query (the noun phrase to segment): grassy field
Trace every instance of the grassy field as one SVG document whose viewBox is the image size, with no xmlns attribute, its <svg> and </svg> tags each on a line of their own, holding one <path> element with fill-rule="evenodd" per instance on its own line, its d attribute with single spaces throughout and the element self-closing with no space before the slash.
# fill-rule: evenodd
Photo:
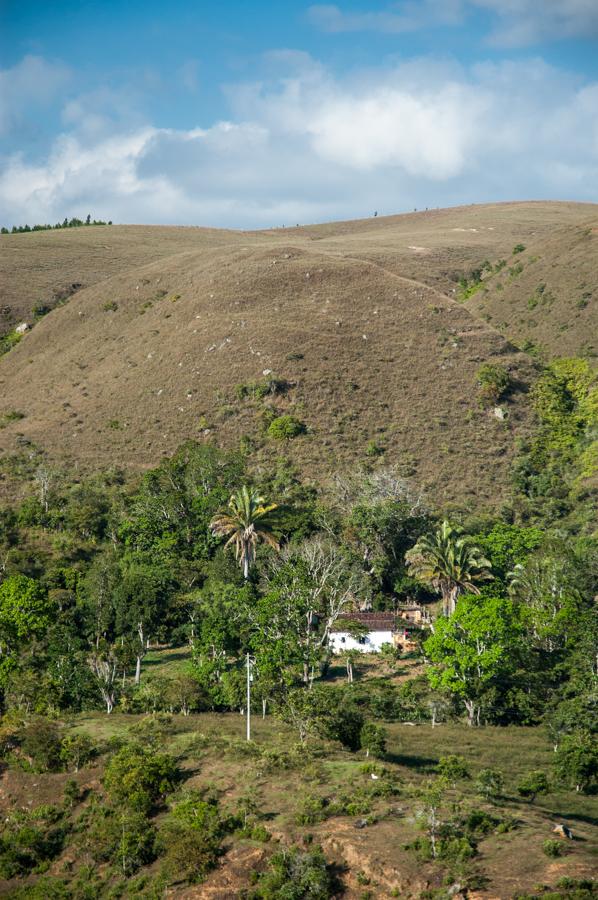
<svg viewBox="0 0 598 900">
<path fill-rule="evenodd" d="M 533 892 L 541 885 L 554 885 L 561 877 L 588 878 L 595 867 L 597 810 L 593 799 L 568 792 L 556 792 L 537 799 L 534 804 L 522 801 L 515 789 L 520 776 L 531 769 L 551 770 L 551 749 L 540 729 L 505 728 L 466 729 L 459 725 L 417 726 L 390 723 L 387 759 L 376 764 L 380 783 L 392 785 L 392 795 L 379 797 L 371 796 L 372 781 L 363 757 L 320 742 L 288 754 L 296 746 L 293 731 L 275 719 L 254 717 L 254 745 L 249 752 L 244 742 L 244 717 L 209 713 L 185 717 L 174 716 L 158 743 L 177 756 L 185 773 L 185 786 L 216 789 L 224 806 L 232 808 L 249 789 L 256 795 L 264 824 L 273 837 L 269 843 L 230 839 L 220 864 L 200 888 L 173 887 L 167 896 L 231 898 L 249 884 L 251 868 L 261 868 L 277 843 L 320 842 L 342 876 L 347 898 L 382 897 L 420 897 L 427 890 L 440 889 L 445 877 L 474 879 L 478 886 L 472 897 L 509 898 L 523 892 Z M 472 778 L 458 782 L 450 800 L 459 798 L 463 810 L 482 809 L 512 825 L 512 831 L 490 833 L 479 842 L 477 856 L 463 869 L 443 863 L 422 862 L 405 846 L 417 837 L 418 788 L 434 773 L 439 757 L 457 752 L 467 760 Z M 27 805 L 34 792 L 37 803 L 59 803 L 68 776 L 7 771 L 3 777 L 2 809 Z M 114 737 L 134 737 L 139 715 L 80 715 L 71 722 L 72 727 L 90 733 L 96 741 L 105 742 Z M 361 798 L 361 813 L 333 815 L 320 822 L 297 824 L 307 798 L 322 797 L 328 804 L 342 798 Z M 474 794 L 473 777 L 484 767 L 500 768 L 505 775 L 505 792 L 498 805 L 486 803 Z M 567 844 L 565 856 L 549 860 L 541 849 L 557 821 L 568 824 L 576 838 Z M 82 789 L 100 790 L 103 760 L 75 776 Z M 68 852 L 52 866 L 52 874 L 63 874 Z M 1 895 L 9 895 L 11 884 L 0 886 Z M 368 825 L 355 828 L 364 819 Z"/>
<path fill-rule="evenodd" d="M 116 712 L 110 716 L 96 712 L 77 715 L 64 722 L 66 729 L 89 734 L 102 754 L 77 774 L 37 774 L 12 766 L 4 770 L 0 786 L 0 812 L 43 804 L 61 804 L 67 780 L 75 777 L 83 798 L 73 813 L 75 822 L 89 803 L 93 792 L 102 794 L 102 777 L 109 747 L 116 741 L 135 740 L 174 754 L 183 772 L 183 787 L 215 791 L 224 810 L 235 811 L 241 798 L 251 793 L 270 838 L 266 843 L 237 836 L 228 837 L 219 864 L 200 886 L 172 885 L 167 897 L 228 900 L 250 885 L 253 870 L 261 871 L 278 846 L 321 844 L 340 878 L 347 899 L 445 897 L 447 887 L 454 883 L 469 884 L 469 897 L 510 899 L 524 893 L 537 895 L 542 886 L 555 886 L 562 878 L 588 879 L 595 869 L 598 844 L 598 810 L 595 798 L 562 789 L 552 780 L 551 792 L 530 803 L 520 797 L 516 787 L 526 773 L 539 769 L 551 777 L 554 753 L 543 728 L 494 727 L 468 728 L 459 722 L 439 725 L 387 723 L 387 752 L 382 760 L 366 759 L 363 751 L 353 753 L 314 737 L 302 748 L 293 729 L 275 717 L 253 714 L 252 744 L 246 743 L 244 715 L 211 713 L 152 717 Z M 456 779 L 444 802 L 443 815 L 488 813 L 494 823 L 488 833 L 477 835 L 477 855 L 465 862 L 424 861 L 409 847 L 422 833 L 418 823 L 422 804 L 421 791 L 436 774 L 440 758 L 456 753 L 465 759 L 470 777 Z M 184 647 L 150 652 L 144 662 L 143 679 L 172 676 L 184 668 L 189 657 Z M 501 796 L 491 803 L 476 793 L 475 776 L 487 767 L 500 771 L 505 779 Z M 47 874 L 69 879 L 86 861 L 68 844 Z M 552 859 L 542 850 L 556 823 L 567 824 L 575 839 L 563 842 L 563 855 Z M 362 680 L 382 674 L 381 664 L 370 658 L 358 667 Z M 415 662 L 406 660 L 392 677 L 399 681 L 414 670 Z M 0 895 L 9 897 L 18 881 L 0 883 Z M 159 860 L 141 873 L 154 878 L 160 871 Z M 155 820 L 159 827 L 164 811 L 156 810 Z M 329 676 L 341 680 L 340 667 Z"/>
</svg>

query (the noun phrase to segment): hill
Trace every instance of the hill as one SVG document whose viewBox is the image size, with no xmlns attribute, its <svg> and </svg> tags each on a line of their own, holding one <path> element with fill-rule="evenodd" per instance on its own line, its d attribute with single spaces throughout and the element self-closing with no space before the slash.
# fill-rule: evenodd
<svg viewBox="0 0 598 900">
<path fill-rule="evenodd" d="M 483 505 L 499 503 L 508 492 L 514 438 L 525 436 L 531 423 L 525 393 L 534 375 L 533 362 L 494 328 L 493 313 L 459 301 L 458 278 L 485 260 L 508 256 L 517 243 L 533 245 L 558 240 L 553 233 L 572 235 L 596 210 L 586 205 L 529 203 L 471 207 L 301 228 L 245 233 L 205 229 L 117 226 L 1 237 L 3 300 L 11 323 L 28 315 L 35 304 L 61 296 L 69 285 L 78 285 L 69 300 L 42 318 L 0 362 L 0 387 L 4 398 L 0 450 L 6 458 L 36 445 L 54 461 L 86 471 L 115 464 L 131 469 L 152 465 L 187 438 L 206 438 L 231 447 L 244 437 L 256 464 L 284 453 L 309 477 L 320 477 L 380 455 L 444 501 Z M 516 385 L 504 421 L 479 405 L 476 375 L 479 367 L 490 360 L 506 366 Z M 307 429 L 290 444 L 274 440 L 266 431 L 273 417 L 290 414 Z M 516 301 L 511 315 L 497 323 L 507 336 L 515 332 Z M 559 265 L 565 270 L 571 260 L 564 246 Z M 489 290 L 475 302 L 491 303 Z M 567 333 L 575 350 L 575 326 Z"/>
<path fill-rule="evenodd" d="M 538 353 L 545 358 L 580 355 L 590 358 L 598 358 L 598 216 L 588 218 L 585 224 L 571 225 L 558 229 L 551 236 L 533 237 L 522 251 L 508 255 L 505 268 L 485 279 L 481 290 L 475 292 L 467 302 L 469 309 L 502 332 L 518 345 Z"/>
</svg>

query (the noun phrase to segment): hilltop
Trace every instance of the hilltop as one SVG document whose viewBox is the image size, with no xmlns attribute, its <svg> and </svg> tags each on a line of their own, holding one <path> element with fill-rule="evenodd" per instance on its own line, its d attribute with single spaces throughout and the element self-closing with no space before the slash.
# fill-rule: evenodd
<svg viewBox="0 0 598 900">
<path fill-rule="evenodd" d="M 0 450 L 6 457 L 37 446 L 54 461 L 87 471 L 116 464 L 133 470 L 152 465 L 188 438 L 213 440 L 222 446 L 236 446 L 242 437 L 256 464 L 282 454 L 290 456 L 307 478 L 325 478 L 332 472 L 379 456 L 444 501 L 491 506 L 507 496 L 515 438 L 527 435 L 531 422 L 526 393 L 535 376 L 534 361 L 510 341 L 519 340 L 519 295 L 509 283 L 499 318 L 495 278 L 463 303 L 458 282 L 483 261 L 510 258 L 517 243 L 527 248 L 516 257 L 525 266 L 516 287 L 523 297 L 543 276 L 566 320 L 570 294 L 561 301 L 557 285 L 570 279 L 569 265 L 578 268 L 588 302 L 570 322 L 563 351 L 571 354 L 587 344 L 595 308 L 591 270 L 592 237 L 583 237 L 598 207 L 565 203 L 517 203 L 436 210 L 384 218 L 256 232 L 141 226 L 111 226 L 0 237 L 3 304 L 6 322 L 29 321 L 35 304 L 54 306 L 0 362 L 5 427 L 0 432 Z M 480 406 L 476 376 L 480 366 L 489 361 L 505 366 L 516 386 L 501 417 Z M 292 415 L 307 431 L 288 445 L 267 436 L 267 425 L 279 415 Z M 538 333 L 555 352 L 562 332 L 561 313 L 553 319 L 551 310 Z"/>
</svg>

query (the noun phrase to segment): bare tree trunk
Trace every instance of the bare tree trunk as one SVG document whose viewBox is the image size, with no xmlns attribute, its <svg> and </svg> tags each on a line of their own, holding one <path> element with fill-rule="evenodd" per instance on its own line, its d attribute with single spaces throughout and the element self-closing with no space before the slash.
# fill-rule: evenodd
<svg viewBox="0 0 598 900">
<path fill-rule="evenodd" d="M 267 700 L 265 698 L 263 699 L 262 700 L 262 718 L 265 719 L 266 715 L 267 704 Z"/>
<path fill-rule="evenodd" d="M 467 724 L 471 727 L 476 723 L 476 719 L 479 726 L 479 716 L 480 712 L 478 707 L 477 709 L 475 702 L 471 700 L 463 700 L 467 711 L 468 716 L 468 720 Z"/>
<path fill-rule="evenodd" d="M 135 682 L 136 686 L 140 684 L 141 666 L 141 655 L 137 655 L 136 659 Z"/>
</svg>

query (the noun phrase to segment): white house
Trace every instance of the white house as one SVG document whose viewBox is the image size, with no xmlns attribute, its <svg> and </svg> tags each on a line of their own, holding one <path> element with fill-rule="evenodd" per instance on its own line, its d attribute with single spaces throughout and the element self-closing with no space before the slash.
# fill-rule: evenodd
<svg viewBox="0 0 598 900">
<path fill-rule="evenodd" d="M 340 620 L 340 624 L 330 631 L 330 647 L 333 653 L 341 653 L 347 650 L 355 650 L 368 653 L 379 652 L 383 644 L 395 644 L 396 615 L 391 612 L 352 612 Z M 347 621 L 363 627 L 366 632 L 362 637 L 355 637 L 346 629 Z"/>
</svg>

